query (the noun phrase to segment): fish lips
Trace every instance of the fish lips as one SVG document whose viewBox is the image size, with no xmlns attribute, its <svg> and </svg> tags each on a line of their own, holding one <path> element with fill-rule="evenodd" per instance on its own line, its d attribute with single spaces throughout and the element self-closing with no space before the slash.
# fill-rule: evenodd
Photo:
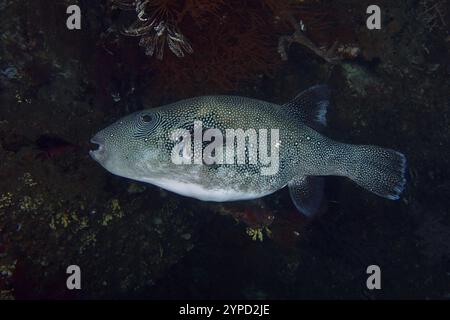
<svg viewBox="0 0 450 320">
<path fill-rule="evenodd" d="M 101 138 L 96 135 L 89 141 L 93 144 L 97 145 L 97 149 L 94 149 L 89 151 L 89 155 L 95 160 L 100 163 L 102 163 L 106 157 L 106 150 L 104 142 L 106 142 Z"/>
</svg>

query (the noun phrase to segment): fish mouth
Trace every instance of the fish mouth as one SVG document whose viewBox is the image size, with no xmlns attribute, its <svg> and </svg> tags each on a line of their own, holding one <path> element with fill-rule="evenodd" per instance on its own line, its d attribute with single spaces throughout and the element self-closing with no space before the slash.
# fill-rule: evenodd
<svg viewBox="0 0 450 320">
<path fill-rule="evenodd" d="M 90 141 L 94 146 L 92 147 L 96 147 L 89 151 L 89 155 L 95 160 L 99 162 L 103 159 L 105 158 L 106 150 L 104 143 L 104 139 L 102 139 L 96 136 L 94 136 Z"/>
</svg>

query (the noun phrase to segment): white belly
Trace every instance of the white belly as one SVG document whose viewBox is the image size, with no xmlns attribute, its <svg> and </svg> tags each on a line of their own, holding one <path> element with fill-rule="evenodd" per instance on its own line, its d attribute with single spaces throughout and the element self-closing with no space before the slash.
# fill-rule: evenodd
<svg viewBox="0 0 450 320">
<path fill-rule="evenodd" d="M 205 187 L 199 184 L 191 183 L 167 179 L 160 179 L 156 180 L 147 178 L 141 178 L 140 181 L 149 183 L 178 194 L 204 201 L 210 201 L 221 202 L 256 199 L 272 193 L 270 192 L 261 194 L 241 192 L 233 189 L 227 189 L 218 187 L 213 189 Z"/>
</svg>

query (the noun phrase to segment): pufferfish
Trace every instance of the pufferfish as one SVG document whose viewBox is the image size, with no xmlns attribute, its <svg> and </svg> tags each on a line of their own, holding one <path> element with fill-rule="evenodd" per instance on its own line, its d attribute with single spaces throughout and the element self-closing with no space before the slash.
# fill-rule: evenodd
<svg viewBox="0 0 450 320">
<path fill-rule="evenodd" d="M 298 210 L 310 218 L 318 212 L 322 200 L 325 176 L 340 176 L 348 178 L 364 189 L 390 200 L 397 200 L 405 188 L 406 157 L 401 153 L 393 150 L 372 145 L 355 145 L 336 141 L 324 135 L 330 91 L 326 85 L 317 85 L 301 93 L 288 103 L 281 105 L 245 97 L 220 95 L 195 97 L 159 107 L 139 111 L 124 117 L 96 134 L 90 141 L 99 146 L 90 152 L 91 157 L 113 174 L 127 178 L 152 184 L 180 195 L 206 201 L 220 202 L 257 199 L 273 193 L 287 186 L 292 200 Z M 269 165 L 260 161 L 248 161 L 252 155 L 260 158 L 263 154 L 260 148 L 255 153 L 249 148 L 253 145 L 247 138 L 243 151 L 247 161 L 242 162 L 207 161 L 204 155 L 200 161 L 174 161 L 174 154 L 183 157 L 187 155 L 196 156 L 207 150 L 209 144 L 203 139 L 199 145 L 193 146 L 192 137 L 185 135 L 174 138 L 173 132 L 193 133 L 196 129 L 196 123 L 201 123 L 200 134 L 205 134 L 210 129 L 225 133 L 229 129 L 240 130 L 245 133 L 254 132 L 260 139 L 265 131 L 264 138 L 273 141 L 264 151 L 270 151 L 275 169 L 271 174 L 263 174 L 262 170 Z M 224 133 L 221 137 L 209 134 L 209 142 L 215 142 L 215 151 L 208 154 L 213 157 L 219 155 L 237 157 L 237 152 L 232 153 L 238 142 Z M 264 142 L 263 138 L 255 141 Z"/>
</svg>

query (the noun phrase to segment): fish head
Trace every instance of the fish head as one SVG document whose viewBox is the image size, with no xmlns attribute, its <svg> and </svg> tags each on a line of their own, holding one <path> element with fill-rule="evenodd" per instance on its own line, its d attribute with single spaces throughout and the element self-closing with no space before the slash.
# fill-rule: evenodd
<svg viewBox="0 0 450 320">
<path fill-rule="evenodd" d="M 162 114 L 156 110 L 151 109 L 133 113 L 120 119 L 111 125 L 100 131 L 92 137 L 91 142 L 97 145 L 97 148 L 89 152 L 90 156 L 111 173 L 124 177 L 136 180 L 142 180 L 142 177 L 149 177 L 156 175 L 163 170 L 162 165 L 167 157 L 167 153 L 162 151 L 167 148 L 169 140 L 167 134 L 167 129 L 163 127 Z"/>
</svg>

